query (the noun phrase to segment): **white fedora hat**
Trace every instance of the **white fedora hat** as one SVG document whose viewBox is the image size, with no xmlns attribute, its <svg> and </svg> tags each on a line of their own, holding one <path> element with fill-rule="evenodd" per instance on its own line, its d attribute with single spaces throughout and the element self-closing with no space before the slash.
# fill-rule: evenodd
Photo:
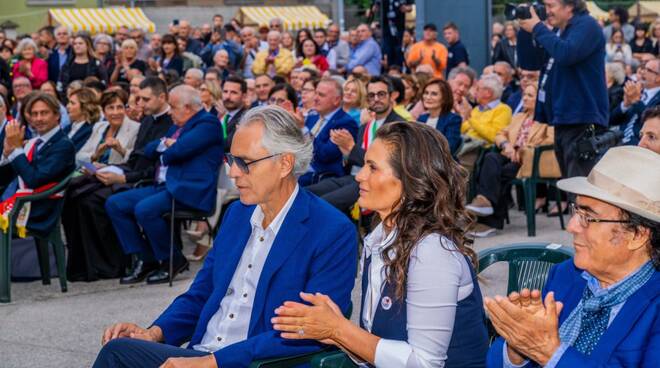
<svg viewBox="0 0 660 368">
<path fill-rule="evenodd" d="M 560 189 L 569 192 L 598 199 L 656 222 L 660 222 L 660 155 L 650 150 L 636 146 L 622 146 L 609 149 L 607 152 L 591 171 L 587 177 L 576 177 L 560 180 L 557 184 Z"/>
</svg>

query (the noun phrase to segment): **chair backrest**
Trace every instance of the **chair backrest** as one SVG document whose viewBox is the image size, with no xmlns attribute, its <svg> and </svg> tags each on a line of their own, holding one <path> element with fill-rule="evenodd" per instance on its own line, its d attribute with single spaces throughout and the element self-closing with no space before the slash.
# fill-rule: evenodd
<svg viewBox="0 0 660 368">
<path fill-rule="evenodd" d="M 478 253 L 479 263 L 478 273 L 497 262 L 507 262 L 509 266 L 507 294 L 513 291 L 518 291 L 524 288 L 541 290 L 544 286 L 546 281 L 549 269 L 555 264 L 560 263 L 572 257 L 574 253 L 573 249 L 556 244 L 544 243 L 519 243 L 488 249 Z"/>
</svg>

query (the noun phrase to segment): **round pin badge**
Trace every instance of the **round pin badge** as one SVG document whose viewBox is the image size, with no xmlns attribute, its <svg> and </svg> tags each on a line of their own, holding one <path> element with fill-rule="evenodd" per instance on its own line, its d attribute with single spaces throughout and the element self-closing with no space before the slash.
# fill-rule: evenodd
<svg viewBox="0 0 660 368">
<path fill-rule="evenodd" d="M 381 305 L 383 309 L 383 310 L 387 310 L 391 309 L 392 305 L 392 300 L 390 297 L 386 296 L 384 296 L 381 300 Z"/>
</svg>

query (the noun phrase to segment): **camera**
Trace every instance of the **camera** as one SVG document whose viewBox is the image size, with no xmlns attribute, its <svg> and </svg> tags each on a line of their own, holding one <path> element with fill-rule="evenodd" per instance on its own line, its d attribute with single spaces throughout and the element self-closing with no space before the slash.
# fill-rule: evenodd
<svg viewBox="0 0 660 368">
<path fill-rule="evenodd" d="M 591 160 L 604 154 L 609 148 L 618 145 L 623 136 L 623 131 L 618 131 L 608 130 L 598 135 L 592 127 L 584 137 L 577 142 L 578 157 L 583 160 Z"/>
<path fill-rule="evenodd" d="M 506 19 L 510 21 L 517 19 L 527 19 L 531 18 L 531 13 L 530 8 L 533 7 L 537 15 L 541 21 L 545 21 L 547 17 L 546 10 L 544 4 L 538 2 L 534 2 L 530 4 L 516 4 L 510 3 L 506 4 L 504 12 Z"/>
</svg>

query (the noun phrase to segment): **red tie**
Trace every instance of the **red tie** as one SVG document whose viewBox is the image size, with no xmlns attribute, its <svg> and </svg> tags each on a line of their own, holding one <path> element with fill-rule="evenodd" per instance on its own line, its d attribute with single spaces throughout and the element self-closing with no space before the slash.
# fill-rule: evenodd
<svg viewBox="0 0 660 368">
<path fill-rule="evenodd" d="M 28 162 L 32 162 L 34 156 L 37 151 L 37 147 L 42 143 L 42 140 L 39 138 L 37 138 L 29 151 L 27 155 L 27 158 Z"/>
</svg>

